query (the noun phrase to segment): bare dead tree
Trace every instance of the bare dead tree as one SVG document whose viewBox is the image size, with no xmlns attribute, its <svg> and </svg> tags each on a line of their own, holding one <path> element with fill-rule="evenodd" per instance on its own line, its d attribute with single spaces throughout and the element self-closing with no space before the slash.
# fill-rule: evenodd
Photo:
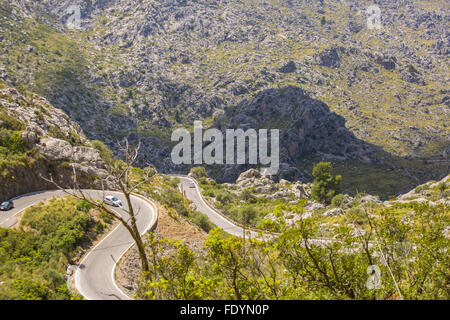
<svg viewBox="0 0 450 320">
<path fill-rule="evenodd" d="M 49 178 L 41 176 L 46 181 L 54 185 L 58 189 L 71 196 L 84 201 L 103 211 L 120 222 L 127 230 L 133 239 L 138 250 L 141 262 L 141 270 L 145 273 L 149 273 L 149 266 L 143 240 L 137 226 L 136 221 L 139 211 L 134 209 L 131 199 L 132 193 L 137 191 L 140 186 L 149 181 L 155 171 L 151 168 L 144 169 L 144 177 L 137 182 L 132 180 L 131 176 L 131 172 L 139 154 L 140 143 L 135 147 L 131 147 L 127 139 L 122 143 L 118 143 L 120 149 L 123 153 L 124 160 L 116 160 L 106 161 L 105 164 L 107 174 L 104 178 L 97 177 L 100 181 L 102 188 L 102 200 L 96 200 L 89 196 L 87 192 L 81 188 L 78 182 L 76 169 L 73 165 L 73 174 L 72 178 L 73 188 L 69 189 L 62 187 L 59 183 L 55 182 L 52 176 Z M 126 199 L 127 209 L 122 208 L 126 213 L 128 217 L 123 217 L 117 212 L 103 202 L 106 193 L 105 186 L 112 185 L 114 189 L 121 192 Z"/>
</svg>

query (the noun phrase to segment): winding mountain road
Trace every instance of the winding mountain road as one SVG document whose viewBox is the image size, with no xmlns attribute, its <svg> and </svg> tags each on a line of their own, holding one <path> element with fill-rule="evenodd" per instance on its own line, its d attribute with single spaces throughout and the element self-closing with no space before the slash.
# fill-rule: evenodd
<svg viewBox="0 0 450 320">
<path fill-rule="evenodd" d="M 180 181 L 179 186 L 180 190 L 197 208 L 197 210 L 203 213 L 216 225 L 228 233 L 235 236 L 243 237 L 244 233 L 244 229 L 224 217 L 205 202 L 202 196 L 197 182 L 192 178 L 184 176 L 177 176 Z M 267 241 L 275 238 L 280 235 L 276 233 L 267 233 L 261 234 L 254 231 L 246 230 L 245 236 L 251 238 L 258 238 Z M 313 239 L 309 239 L 308 242 L 315 245 L 327 245 L 340 240 L 329 238 L 315 238 Z"/>
<path fill-rule="evenodd" d="M 244 229 L 225 218 L 209 206 L 204 200 L 200 192 L 199 186 L 195 180 L 191 178 L 183 176 L 177 176 L 180 181 L 179 187 L 182 192 L 189 200 L 193 202 L 197 209 L 199 211 L 206 215 L 214 224 L 228 233 L 235 236 L 244 237 Z M 247 230 L 245 234 L 246 237 L 257 237 L 259 233 Z M 193 182 L 195 184 L 191 187 Z"/>
<path fill-rule="evenodd" d="M 121 257 L 134 243 L 128 231 L 120 224 L 112 231 L 93 248 L 89 252 L 81 262 L 75 272 L 75 285 L 79 292 L 88 300 L 128 300 L 132 299 L 125 294 L 119 289 L 114 280 L 114 272 L 116 263 Z M 46 199 L 59 198 L 66 195 L 63 191 L 47 191 L 37 192 L 20 196 L 13 199 L 15 207 L 11 210 L 7 212 L 0 212 L 0 227 L 12 227 L 18 220 L 14 217 L 27 208 L 40 202 Z M 131 199 L 133 207 L 136 213 L 136 218 L 139 231 L 143 234 L 156 224 L 157 220 L 157 209 L 151 202 L 143 197 L 133 195 Z M 124 196 L 119 192 L 108 191 L 107 194 L 117 196 L 125 206 L 122 208 L 115 208 L 116 212 L 126 219 L 128 215 L 126 211 L 128 209 Z M 104 195 L 103 191 L 89 190 L 83 190 L 87 196 L 97 200 L 102 200 Z"/>
<path fill-rule="evenodd" d="M 76 289 L 88 300 L 127 300 L 132 299 L 123 292 L 116 284 L 114 278 L 116 263 L 122 256 L 134 243 L 129 232 L 120 224 L 86 254 L 76 270 L 74 276 Z M 195 180 L 184 176 L 177 176 L 180 180 L 180 188 L 191 201 L 196 205 L 198 210 L 207 215 L 213 223 L 228 233 L 233 235 L 242 237 L 244 233 L 243 229 L 222 216 L 205 203 L 200 193 L 199 187 Z M 16 216 L 27 208 L 47 199 L 65 197 L 67 194 L 59 190 L 49 190 L 36 192 L 23 195 L 14 198 L 14 208 L 6 212 L 0 212 L 0 227 L 11 228 L 18 222 Z M 140 196 L 132 196 L 132 203 L 135 211 L 139 231 L 144 234 L 157 223 L 157 211 L 154 205 L 148 200 Z M 119 192 L 107 191 L 107 195 L 113 195 L 120 199 L 125 206 L 121 208 L 115 208 L 116 212 L 126 219 L 128 216 L 127 211 L 127 204 L 123 195 Z M 87 196 L 97 200 L 102 200 L 106 194 L 102 191 L 92 190 L 82 190 Z M 251 231 L 247 231 L 246 236 L 255 237 L 258 233 Z M 191 187 L 193 182 L 195 187 Z"/>
<path fill-rule="evenodd" d="M 88 300 L 131 300 L 132 298 L 128 296 L 116 285 L 114 277 L 116 264 L 120 259 L 134 243 L 129 232 L 120 224 L 88 252 L 75 271 L 75 285 L 79 292 Z M 244 236 L 244 229 L 221 215 L 204 201 L 197 183 L 194 179 L 184 176 L 176 176 L 180 179 L 179 187 L 181 192 L 194 203 L 198 210 L 206 215 L 217 226 L 232 235 L 242 237 Z M 15 207 L 7 212 L 0 212 L 0 227 L 9 228 L 17 223 L 16 215 L 22 212 L 29 207 L 47 199 L 63 197 L 67 195 L 62 190 L 36 192 L 20 196 L 13 199 Z M 158 216 L 156 208 L 152 202 L 141 196 L 133 195 L 131 199 L 136 215 L 138 229 L 142 235 L 156 225 Z M 126 201 L 122 193 L 107 190 L 106 194 L 113 195 L 120 199 L 125 206 L 121 208 L 115 208 L 116 212 L 126 219 L 128 218 Z M 102 200 L 105 194 L 103 191 L 93 190 L 82 190 L 87 196 L 97 200 Z M 310 239 L 317 245 L 331 243 L 333 239 Z M 245 236 L 253 238 L 261 235 L 254 231 L 247 230 Z M 270 239 L 276 234 L 264 236 Z"/>
</svg>

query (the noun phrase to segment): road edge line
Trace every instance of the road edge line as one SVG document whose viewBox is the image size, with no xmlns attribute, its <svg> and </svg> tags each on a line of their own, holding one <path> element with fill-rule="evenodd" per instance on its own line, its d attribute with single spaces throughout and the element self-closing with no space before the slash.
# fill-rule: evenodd
<svg viewBox="0 0 450 320">
<path fill-rule="evenodd" d="M 159 217 L 159 214 L 157 206 L 152 201 L 145 197 L 141 195 L 132 193 L 132 195 L 145 201 L 153 207 L 154 211 L 154 217 L 150 224 L 145 229 L 141 234 L 142 235 L 146 234 L 146 233 L 156 225 Z M 118 258 L 112 270 L 112 278 L 114 286 L 123 294 L 128 297 L 132 300 L 136 300 L 127 294 L 120 288 L 116 282 L 115 275 L 116 268 L 118 264 L 122 258 L 135 244 L 134 241 Z"/>
</svg>

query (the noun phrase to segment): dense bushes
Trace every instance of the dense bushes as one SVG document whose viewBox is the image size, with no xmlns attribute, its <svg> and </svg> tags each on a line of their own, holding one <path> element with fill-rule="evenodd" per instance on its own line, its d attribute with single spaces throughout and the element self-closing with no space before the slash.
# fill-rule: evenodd
<svg viewBox="0 0 450 320">
<path fill-rule="evenodd" d="M 41 204 L 30 208 L 26 210 L 20 223 L 18 230 L 0 228 L 0 279 L 3 283 L 0 287 L 0 299 L 69 299 L 73 297 L 67 287 L 64 276 L 65 270 L 80 245 L 91 240 L 91 237 L 95 235 L 92 231 L 97 229 L 103 222 L 96 221 L 88 214 L 90 207 L 84 202 L 74 199 L 57 200 L 53 199 L 47 205 Z"/>
<path fill-rule="evenodd" d="M 368 208 L 369 214 L 360 217 L 361 221 L 357 235 L 349 222 L 337 224 L 330 230 L 333 241 L 319 245 L 312 240 L 321 236 L 320 229 L 312 217 L 300 220 L 293 228 L 285 228 L 281 219 L 281 234 L 278 238 L 267 241 L 234 237 L 217 228 L 210 232 L 203 252 L 194 252 L 182 243 L 153 238 L 151 234 L 149 243 L 152 253 L 149 258 L 154 262 L 148 280 L 140 283 L 138 297 L 145 299 L 354 299 L 449 299 L 448 282 L 449 240 L 444 233 L 449 224 L 448 206 L 442 205 L 431 207 L 426 204 L 408 204 L 399 204 L 389 208 Z M 377 265 L 381 273 L 376 288 L 370 286 L 368 268 Z M 376 241 L 378 245 L 370 245 L 368 241 Z"/>
<path fill-rule="evenodd" d="M 239 218 L 239 222 L 241 222 L 243 224 L 249 224 L 249 223 L 254 225 L 255 224 L 255 220 L 258 216 L 258 214 L 255 208 L 251 206 L 244 206 L 240 208 L 239 208 L 238 212 Z"/>
<path fill-rule="evenodd" d="M 26 151 L 26 147 L 23 140 L 20 136 L 20 131 L 24 129 L 25 127 L 24 123 L 21 122 L 15 118 L 8 115 L 4 109 L 5 108 L 0 108 L 0 157 L 3 156 L 3 157 L 14 154 L 20 154 Z"/>
<path fill-rule="evenodd" d="M 13 131 L 20 131 L 24 129 L 25 129 L 25 124 L 21 122 L 15 118 L 7 114 L 5 110 L 2 110 L 2 108 L 0 108 L 0 128 L 2 128 Z"/>
<path fill-rule="evenodd" d="M 100 155 L 103 160 L 108 163 L 112 162 L 114 158 L 113 156 L 113 152 L 102 142 L 97 140 L 92 140 L 94 141 L 91 141 L 92 146 L 100 152 Z"/>
<path fill-rule="evenodd" d="M 222 204 L 226 204 L 230 202 L 231 202 L 233 197 L 231 193 L 226 190 L 219 190 L 215 195 L 217 201 L 221 202 Z"/>
<path fill-rule="evenodd" d="M 20 136 L 19 132 L 13 131 L 6 129 L 0 129 L 0 154 L 7 156 L 7 155 L 12 154 L 20 154 L 26 152 L 26 147 L 23 140 Z"/>
<path fill-rule="evenodd" d="M 20 135 L 20 130 L 24 129 L 25 125 L 21 122 L 7 114 L 6 111 L 0 108 L 0 177 L 6 178 L 10 174 L 11 170 L 19 166 L 25 166 L 27 162 L 31 162 L 27 152 L 27 148 L 23 140 Z"/>
<path fill-rule="evenodd" d="M 190 213 L 189 218 L 193 223 L 197 225 L 206 232 L 208 232 L 214 228 L 214 225 L 205 214 L 202 213 L 194 210 L 194 211 Z"/>
<path fill-rule="evenodd" d="M 200 178 L 207 177 L 206 169 L 204 167 L 198 166 L 196 167 L 191 168 L 190 172 L 194 178 L 198 179 Z"/>
<path fill-rule="evenodd" d="M 213 198 L 216 200 L 213 204 L 215 208 L 220 210 L 230 218 L 240 224 L 244 223 L 250 227 L 262 227 L 261 223 L 262 223 L 265 216 L 270 213 L 279 205 L 287 200 L 293 200 L 291 199 L 268 199 L 262 195 L 258 195 L 254 188 L 248 187 L 239 192 L 233 192 L 233 189 L 227 189 L 222 184 L 217 184 L 212 180 L 200 184 L 202 191 L 202 196 Z"/>
<path fill-rule="evenodd" d="M 338 194 L 332 198 L 331 205 L 336 208 L 338 208 L 342 207 L 344 203 L 345 197 L 343 194 Z"/>
</svg>

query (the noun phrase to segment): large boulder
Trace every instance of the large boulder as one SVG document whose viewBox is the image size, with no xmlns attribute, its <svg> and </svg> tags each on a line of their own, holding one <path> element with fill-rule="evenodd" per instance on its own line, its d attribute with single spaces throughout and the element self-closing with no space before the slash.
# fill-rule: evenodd
<svg viewBox="0 0 450 320">
<path fill-rule="evenodd" d="M 281 189 L 283 190 L 279 190 L 274 193 L 267 196 L 266 198 L 270 200 L 279 199 L 286 199 L 290 197 L 291 196 L 291 192 L 285 189 Z"/>
<path fill-rule="evenodd" d="M 317 62 L 320 66 L 328 67 L 329 68 L 339 68 L 340 66 L 340 57 L 336 48 L 330 48 L 324 50 L 318 54 L 316 58 Z"/>
<path fill-rule="evenodd" d="M 304 184 L 299 181 L 297 181 L 292 185 L 291 190 L 295 197 L 299 199 L 304 199 L 310 197 L 311 193 L 311 189 L 310 185 Z"/>
<path fill-rule="evenodd" d="M 337 216 L 343 213 L 343 210 L 339 208 L 334 208 L 330 209 L 326 211 L 322 214 L 323 216 L 332 217 Z"/>
<path fill-rule="evenodd" d="M 377 53 L 375 56 L 375 62 L 382 66 L 386 69 L 388 70 L 392 70 L 396 68 L 397 61 L 396 57 L 385 53 L 383 54 Z"/>
<path fill-rule="evenodd" d="M 38 152 L 45 156 L 48 160 L 55 161 L 67 161 L 71 159 L 73 152 L 73 148 L 71 144 L 66 141 L 54 138 L 44 138 L 37 146 Z"/>
<path fill-rule="evenodd" d="M 40 153 L 49 160 L 54 161 L 66 161 L 70 162 L 81 163 L 93 166 L 100 168 L 104 168 L 104 162 L 101 157 L 99 151 L 93 148 L 88 147 L 84 146 L 72 146 L 69 142 L 59 139 L 49 137 L 41 139 L 40 143 L 36 145 L 39 153 Z"/>
<path fill-rule="evenodd" d="M 236 184 L 241 185 L 248 184 L 249 181 L 261 178 L 261 174 L 258 170 L 254 169 L 250 169 L 246 171 L 242 173 L 241 173 L 236 181 Z"/>
<path fill-rule="evenodd" d="M 378 196 L 368 195 L 366 195 L 360 198 L 361 203 L 368 203 L 372 202 L 377 204 L 381 204 L 381 202 Z"/>
<path fill-rule="evenodd" d="M 292 73 L 296 71 L 296 65 L 294 61 L 291 61 L 281 67 L 278 71 L 282 73 Z"/>
</svg>

